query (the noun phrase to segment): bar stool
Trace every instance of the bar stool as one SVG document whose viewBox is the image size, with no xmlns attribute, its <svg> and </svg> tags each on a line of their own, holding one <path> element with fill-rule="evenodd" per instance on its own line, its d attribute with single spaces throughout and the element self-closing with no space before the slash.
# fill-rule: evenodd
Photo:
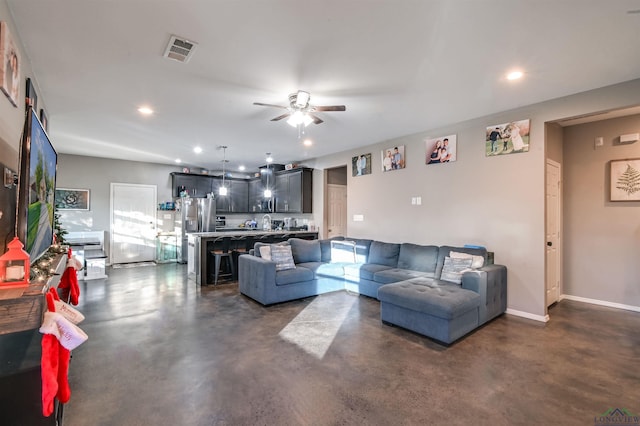
<svg viewBox="0 0 640 426">
<path fill-rule="evenodd" d="M 218 237 L 212 241 L 213 249 L 209 252 L 214 258 L 214 285 L 216 285 L 219 278 L 226 278 L 233 279 L 235 276 L 235 270 L 232 252 L 229 250 L 231 241 L 229 237 Z M 220 273 L 221 262 L 223 258 L 227 259 L 228 267 L 228 272 Z"/>
<path fill-rule="evenodd" d="M 247 254 L 252 247 L 254 239 L 253 236 L 241 235 L 231 237 L 230 245 L 230 249 L 232 253 L 234 262 L 237 266 L 238 262 L 238 257 L 242 254 Z M 234 276 L 234 279 L 237 279 L 237 276 Z M 237 273 L 237 269 L 235 272 Z"/>
</svg>

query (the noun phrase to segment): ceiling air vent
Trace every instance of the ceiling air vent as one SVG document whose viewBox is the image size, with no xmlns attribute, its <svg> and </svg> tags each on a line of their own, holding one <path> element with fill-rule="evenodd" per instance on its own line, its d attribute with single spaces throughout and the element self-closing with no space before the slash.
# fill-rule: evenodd
<svg viewBox="0 0 640 426">
<path fill-rule="evenodd" d="M 174 35 L 172 35 L 166 48 L 163 56 L 177 61 L 185 63 L 189 61 L 197 45 L 197 43 L 188 40 Z"/>
</svg>

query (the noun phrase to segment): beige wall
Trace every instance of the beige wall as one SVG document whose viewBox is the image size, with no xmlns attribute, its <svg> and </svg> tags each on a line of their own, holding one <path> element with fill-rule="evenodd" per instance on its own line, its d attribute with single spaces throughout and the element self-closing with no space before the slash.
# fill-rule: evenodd
<svg viewBox="0 0 640 426">
<path fill-rule="evenodd" d="M 610 160 L 640 158 L 640 142 L 624 145 L 617 144 L 618 135 L 640 132 L 640 115 L 635 115 L 564 128 L 563 175 L 564 213 L 564 259 L 563 294 L 640 308 L 640 263 L 638 259 L 640 252 L 640 202 L 610 202 Z M 604 137 L 604 147 L 593 148 L 595 137 Z"/>
<path fill-rule="evenodd" d="M 409 242 L 435 244 L 480 244 L 495 252 L 496 262 L 508 266 L 508 307 L 511 312 L 541 320 L 545 320 L 545 238 L 544 219 L 545 185 L 545 122 L 638 104 L 636 93 L 640 93 L 640 79 L 558 99 L 411 135 L 317 159 L 312 166 L 321 177 L 321 169 L 349 164 L 353 155 L 372 152 L 373 174 L 348 180 L 348 235 L 392 242 Z M 530 152 L 487 158 L 484 152 L 485 127 L 489 125 L 527 118 L 531 119 Z M 457 133 L 458 162 L 426 166 L 424 139 Z M 380 149 L 401 144 L 406 146 L 407 167 L 402 170 L 382 173 Z M 323 206 L 322 179 L 314 179 L 314 206 Z M 315 223 L 322 223 L 322 209 L 315 208 Z M 411 205 L 411 197 L 422 196 L 422 206 Z M 353 222 L 353 214 L 364 215 L 364 222 Z"/>
<path fill-rule="evenodd" d="M 38 108 L 44 107 L 44 95 L 39 89 L 33 75 L 29 59 L 26 54 L 12 20 L 5 0 L 0 1 L 0 21 L 6 22 L 20 55 L 20 65 L 21 81 L 18 98 L 18 104 L 15 108 L 4 93 L 0 91 L 0 141 L 4 141 L 9 147 L 2 147 L 2 162 L 8 164 L 15 164 L 17 169 L 17 155 L 20 145 L 20 139 L 24 123 L 25 103 L 26 78 L 31 78 L 34 82 L 38 96 Z"/>
</svg>

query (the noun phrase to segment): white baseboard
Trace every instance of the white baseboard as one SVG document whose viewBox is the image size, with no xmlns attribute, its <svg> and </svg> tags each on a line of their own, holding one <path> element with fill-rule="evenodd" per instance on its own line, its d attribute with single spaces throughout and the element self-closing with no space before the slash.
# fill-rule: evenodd
<svg viewBox="0 0 640 426">
<path fill-rule="evenodd" d="M 507 308 L 506 313 L 512 315 L 529 319 L 541 322 L 545 322 L 545 323 L 549 321 L 549 315 L 537 315 L 522 311 Z"/>
<path fill-rule="evenodd" d="M 638 306 L 627 305 L 623 304 L 593 299 L 576 296 L 564 294 L 562 294 L 559 299 L 561 300 L 565 299 L 575 301 L 592 304 L 614 308 L 632 311 L 636 312 L 640 312 L 640 307 Z"/>
</svg>

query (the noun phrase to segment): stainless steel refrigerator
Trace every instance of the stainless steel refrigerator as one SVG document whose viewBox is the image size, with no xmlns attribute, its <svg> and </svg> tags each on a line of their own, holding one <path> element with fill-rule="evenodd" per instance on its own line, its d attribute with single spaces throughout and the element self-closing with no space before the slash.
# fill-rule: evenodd
<svg viewBox="0 0 640 426">
<path fill-rule="evenodd" d="M 183 263 L 188 263 L 188 234 L 196 232 L 214 232 L 216 220 L 216 206 L 215 199 L 211 198 L 182 198 L 176 201 L 176 205 L 180 212 L 176 214 L 176 230 L 178 233 L 178 262 Z"/>
<path fill-rule="evenodd" d="M 198 206 L 198 232 L 214 232 L 216 229 L 216 200 L 213 198 L 199 198 L 197 202 Z"/>
<path fill-rule="evenodd" d="M 176 220 L 176 224 L 175 228 L 177 233 L 178 249 L 178 262 L 183 263 L 187 263 L 188 255 L 188 233 L 194 232 L 198 232 L 198 220 L 196 199 L 192 198 L 182 198 L 176 201 L 176 206 L 178 210 L 175 216 Z"/>
</svg>

